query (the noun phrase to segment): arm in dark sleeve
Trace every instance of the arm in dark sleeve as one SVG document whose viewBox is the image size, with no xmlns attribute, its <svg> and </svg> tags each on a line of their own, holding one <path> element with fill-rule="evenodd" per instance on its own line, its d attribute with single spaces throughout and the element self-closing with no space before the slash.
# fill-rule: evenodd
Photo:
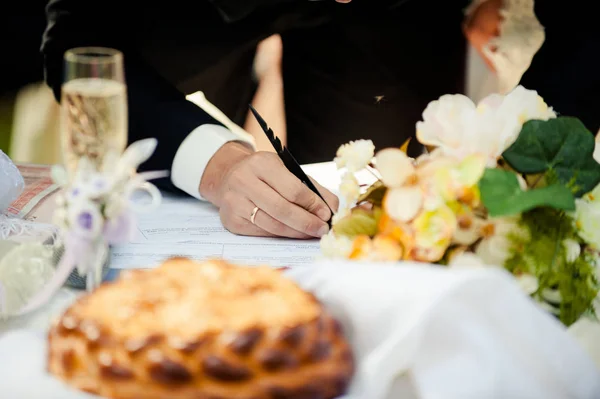
<svg viewBox="0 0 600 399">
<path fill-rule="evenodd" d="M 596 22 L 591 19 L 597 16 L 591 6 L 596 2 L 584 0 L 559 1 L 535 0 L 536 15 L 545 28 L 546 36 L 544 44 L 534 58 L 529 69 L 524 75 L 520 83 L 526 88 L 536 90 L 555 111 L 561 115 L 578 117 L 595 134 L 600 127 L 600 37 Z"/>
<path fill-rule="evenodd" d="M 211 125 L 219 129 L 224 130 L 221 124 L 196 105 L 186 100 L 185 96 L 153 70 L 135 51 L 130 40 L 130 30 L 136 29 L 134 21 L 142 15 L 126 15 L 122 5 L 111 0 L 100 3 L 83 0 L 50 0 L 47 7 L 47 16 L 48 24 L 43 38 L 42 51 L 44 56 L 46 81 L 53 90 L 58 101 L 63 80 L 63 60 L 64 52 L 71 48 L 83 46 L 98 46 L 115 48 L 123 51 L 127 86 L 129 117 L 129 143 L 145 138 L 153 137 L 158 140 L 158 147 L 152 158 L 141 167 L 145 170 L 170 170 L 178 150 L 188 135 L 200 126 Z M 206 152 L 206 148 L 218 147 L 219 138 L 215 143 L 205 143 L 207 147 L 198 149 Z M 161 181 L 160 186 L 170 186 L 170 181 Z M 205 167 L 212 155 L 207 158 L 200 168 Z M 197 197 L 197 192 L 190 192 L 182 187 L 178 187 Z M 199 144 L 196 138 L 194 145 Z"/>
</svg>

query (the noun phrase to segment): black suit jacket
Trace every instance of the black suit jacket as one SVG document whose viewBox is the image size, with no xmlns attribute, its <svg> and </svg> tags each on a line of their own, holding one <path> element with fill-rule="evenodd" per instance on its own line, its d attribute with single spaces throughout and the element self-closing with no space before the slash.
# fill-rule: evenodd
<svg viewBox="0 0 600 399">
<path fill-rule="evenodd" d="M 242 124 L 254 89 L 251 77 L 252 60 L 257 42 L 275 32 L 281 33 L 284 43 L 283 65 L 289 148 L 301 162 L 330 161 L 340 143 L 359 138 L 372 138 L 377 147 L 398 146 L 414 134 L 415 125 L 427 103 L 443 94 L 462 92 L 466 43 L 461 30 L 465 1 L 415 0 L 354 0 L 352 4 L 340 5 L 331 1 L 279 0 L 241 1 L 247 6 L 237 9 L 240 0 L 175 0 L 157 5 L 146 3 L 142 9 L 126 9 L 121 1 L 109 0 L 99 3 L 77 0 L 50 0 L 47 9 L 48 23 L 43 42 L 47 81 L 59 98 L 62 79 L 62 56 L 71 47 L 94 45 L 117 48 L 124 52 L 129 101 L 130 141 L 156 136 L 159 140 L 157 152 L 144 168 L 169 169 L 178 145 L 198 125 L 216 122 L 202 110 L 185 100 L 185 94 L 200 90 L 235 122 Z M 547 40 L 522 82 L 528 88 L 538 90 L 558 112 L 581 117 L 591 130 L 600 128 L 600 108 L 596 95 L 600 80 L 597 71 L 597 34 L 587 21 L 589 1 L 574 0 L 568 4 L 538 0 L 536 10 L 547 31 Z"/>
</svg>

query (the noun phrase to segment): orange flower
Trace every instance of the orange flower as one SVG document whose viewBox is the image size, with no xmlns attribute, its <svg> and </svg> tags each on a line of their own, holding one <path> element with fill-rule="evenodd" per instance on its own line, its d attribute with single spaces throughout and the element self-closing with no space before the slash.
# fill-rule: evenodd
<svg viewBox="0 0 600 399">
<path fill-rule="evenodd" d="M 378 229 L 380 235 L 394 240 L 400 244 L 403 249 L 403 259 L 407 260 L 415 245 L 415 241 L 414 236 L 409 225 L 396 222 L 385 213 L 383 213 L 380 219 Z"/>
</svg>

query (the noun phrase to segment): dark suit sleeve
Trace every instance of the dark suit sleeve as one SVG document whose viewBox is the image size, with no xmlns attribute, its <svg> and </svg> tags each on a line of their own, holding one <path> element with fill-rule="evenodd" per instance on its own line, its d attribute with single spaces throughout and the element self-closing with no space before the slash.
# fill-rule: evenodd
<svg viewBox="0 0 600 399">
<path fill-rule="evenodd" d="M 144 170 L 170 170 L 175 155 L 181 142 L 197 127 L 206 123 L 221 125 L 200 108 L 185 99 L 184 95 L 152 69 L 136 52 L 131 39 L 133 29 L 143 29 L 143 24 L 138 20 L 143 17 L 143 11 L 130 13 L 124 10 L 130 4 L 120 4 L 113 0 L 108 0 L 100 3 L 86 0 L 50 0 L 46 10 L 48 24 L 43 38 L 42 51 L 44 57 L 46 81 L 53 90 L 57 99 L 60 100 L 60 91 L 63 80 L 63 58 L 65 51 L 71 48 L 83 46 L 98 46 L 116 48 L 124 53 L 125 73 L 128 92 L 129 126 L 129 142 L 151 137 L 157 138 L 159 144 L 155 153 L 151 159 L 140 167 Z M 164 188 L 173 188 L 168 178 L 158 183 Z"/>
<path fill-rule="evenodd" d="M 592 7 L 595 1 L 581 0 L 561 1 L 535 0 L 535 9 L 537 17 L 545 28 L 546 36 L 545 42 L 534 58 L 532 64 L 521 80 L 521 84 L 526 88 L 536 90 L 555 111 L 561 115 L 578 117 L 595 134 L 600 127 L 600 37 L 597 22 L 591 20 L 597 16 Z"/>
</svg>

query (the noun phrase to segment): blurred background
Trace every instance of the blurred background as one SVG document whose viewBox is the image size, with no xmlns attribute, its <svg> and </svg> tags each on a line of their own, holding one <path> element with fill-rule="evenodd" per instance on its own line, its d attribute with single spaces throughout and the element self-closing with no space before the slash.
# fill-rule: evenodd
<svg viewBox="0 0 600 399">
<path fill-rule="evenodd" d="M 4 55 L 0 61 L 0 120 L 0 148 L 5 152 L 9 151 L 11 140 L 16 99 L 19 92 L 24 89 L 34 90 L 42 85 L 43 77 L 42 60 L 39 50 L 43 31 L 45 27 L 45 16 L 44 11 L 46 0 L 21 0 L 10 3 L 3 12 L 2 24 L 0 22 L 0 44 Z M 36 114 L 33 109 L 31 117 Z"/>
<path fill-rule="evenodd" d="M 43 81 L 43 62 L 40 52 L 41 39 L 45 28 L 45 10 L 46 0 L 21 0 L 11 3 L 0 25 L 0 43 L 4 55 L 0 61 L 0 149 L 9 155 L 15 162 L 47 164 L 60 162 L 59 131 L 59 107 L 52 94 Z M 475 51 L 469 51 L 467 63 L 466 94 L 476 101 L 497 88 L 495 76 L 491 74 Z M 201 95 L 192 95 L 188 98 L 202 107 L 218 119 L 224 119 Z M 246 126 L 239 127 L 226 122 L 230 128 L 251 130 Z M 265 46 L 264 51 L 282 51 Z M 278 56 L 265 55 L 265 59 L 272 59 Z"/>
</svg>

